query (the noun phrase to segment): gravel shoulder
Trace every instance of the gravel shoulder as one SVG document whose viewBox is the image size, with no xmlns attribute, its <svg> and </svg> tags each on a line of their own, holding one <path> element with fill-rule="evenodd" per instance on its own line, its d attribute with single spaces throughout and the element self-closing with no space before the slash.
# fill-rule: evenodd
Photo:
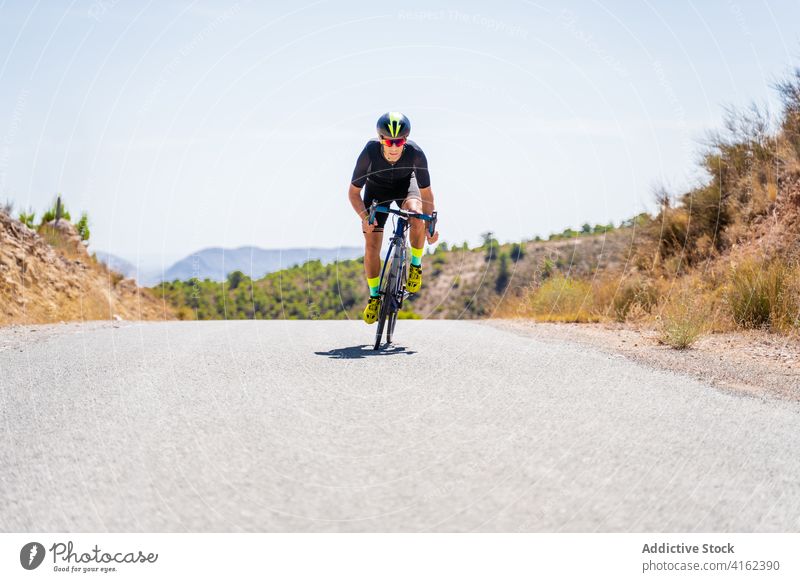
<svg viewBox="0 0 800 582">
<path fill-rule="evenodd" d="M 658 369 L 685 374 L 724 391 L 757 398 L 800 402 L 800 340 L 761 331 L 754 331 L 710 334 L 700 339 L 688 350 L 676 350 L 659 342 L 655 330 L 611 323 L 588 324 L 541 323 L 528 320 L 493 320 L 483 320 L 484 324 L 543 341 L 571 341 L 586 345 L 610 354 L 616 354 Z"/>
<path fill-rule="evenodd" d="M 97 330 L 106 329 L 113 329 L 126 326 L 157 323 L 155 322 L 131 321 L 117 321 L 98 320 L 83 322 L 63 322 L 56 324 L 43 324 L 25 325 L 15 324 L 0 326 L 0 352 L 15 350 L 21 351 L 27 346 L 44 342 L 65 335 L 89 333 Z"/>
</svg>

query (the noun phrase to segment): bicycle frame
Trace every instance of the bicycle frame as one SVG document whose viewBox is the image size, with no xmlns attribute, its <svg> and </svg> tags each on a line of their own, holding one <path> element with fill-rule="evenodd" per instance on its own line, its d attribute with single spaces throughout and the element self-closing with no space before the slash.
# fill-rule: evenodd
<svg viewBox="0 0 800 582">
<path fill-rule="evenodd" d="M 386 268 L 389 262 L 396 247 L 399 251 L 399 260 L 401 265 L 405 263 L 406 255 L 406 242 L 405 233 L 408 226 L 408 222 L 405 218 L 400 217 L 397 222 L 394 232 L 390 240 L 389 245 L 382 269 L 380 285 L 382 286 L 383 281 L 386 272 Z M 392 265 L 394 268 L 394 261 Z"/>
<path fill-rule="evenodd" d="M 379 206 L 374 201 L 370 207 L 369 222 L 373 224 L 376 212 L 384 212 L 388 214 L 395 214 L 398 218 L 381 271 L 379 286 L 382 296 L 382 301 L 374 350 L 379 348 L 385 322 L 388 318 L 387 343 L 391 343 L 392 336 L 397 315 L 405 299 L 410 293 L 405 290 L 405 274 L 407 254 L 406 249 L 406 232 L 409 227 L 409 218 L 416 218 L 424 220 L 428 223 L 429 234 L 434 234 L 437 217 L 436 211 L 430 215 L 400 210 L 395 210 L 385 206 Z M 388 284 L 384 284 L 388 276 Z"/>
</svg>

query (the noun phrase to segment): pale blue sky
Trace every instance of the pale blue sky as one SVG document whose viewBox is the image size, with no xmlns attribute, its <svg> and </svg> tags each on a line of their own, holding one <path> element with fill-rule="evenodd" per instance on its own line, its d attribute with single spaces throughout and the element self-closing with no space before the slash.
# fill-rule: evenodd
<svg viewBox="0 0 800 582">
<path fill-rule="evenodd" d="M 585 222 L 615 222 L 653 207 L 651 188 L 660 179 L 680 190 L 702 178 L 694 165 L 704 132 L 719 127 L 724 105 L 768 103 L 777 110 L 772 83 L 798 64 L 800 5 L 797 1 L 533 2 L 211 2 L 97 0 L 86 2 L 0 2 L 0 197 L 41 210 L 60 190 L 72 212 L 90 211 L 93 247 L 149 264 L 159 255 L 168 263 L 203 247 L 255 245 L 267 248 L 362 244 L 359 224 L 345 197 L 355 158 L 374 131 L 375 119 L 386 110 L 403 110 L 413 122 L 412 138 L 427 152 L 444 241 L 478 243 L 482 231 L 494 230 L 502 242 L 543 235 Z"/>
</svg>

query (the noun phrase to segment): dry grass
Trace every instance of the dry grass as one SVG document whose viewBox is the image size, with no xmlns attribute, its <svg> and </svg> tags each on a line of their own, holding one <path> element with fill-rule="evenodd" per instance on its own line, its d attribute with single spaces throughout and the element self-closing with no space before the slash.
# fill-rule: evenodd
<svg viewBox="0 0 800 582">
<path fill-rule="evenodd" d="M 741 264 L 733 266 L 730 271 L 726 294 L 731 316 L 737 326 L 746 329 L 755 329 L 760 328 L 787 333 L 796 329 L 800 312 L 800 273 L 797 268 L 776 259 L 765 264 L 754 259 L 749 259 Z"/>
<path fill-rule="evenodd" d="M 648 318 L 654 307 L 658 304 L 661 291 L 657 280 L 638 274 L 619 277 L 605 277 L 594 284 L 595 309 L 600 313 L 619 322 L 630 321 L 641 321 Z"/>
<path fill-rule="evenodd" d="M 676 349 L 686 349 L 696 342 L 711 326 L 711 315 L 712 311 L 708 303 L 704 301 L 704 295 L 696 292 L 690 285 L 686 285 L 681 290 L 665 300 L 659 316 L 659 341 Z"/>
<path fill-rule="evenodd" d="M 593 290 L 591 284 L 582 280 L 557 274 L 545 280 L 538 288 L 528 291 L 514 303 L 511 309 L 507 308 L 500 313 L 501 317 L 512 313 L 518 317 L 528 317 L 541 321 L 580 323 L 601 321 L 601 318 L 594 308 Z"/>
</svg>

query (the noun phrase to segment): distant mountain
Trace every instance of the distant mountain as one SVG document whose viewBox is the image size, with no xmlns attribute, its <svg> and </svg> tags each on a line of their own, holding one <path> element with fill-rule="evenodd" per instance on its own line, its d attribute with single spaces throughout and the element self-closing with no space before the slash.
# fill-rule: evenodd
<svg viewBox="0 0 800 582">
<path fill-rule="evenodd" d="M 104 264 L 110 269 L 122 274 L 127 278 L 138 279 L 137 274 L 137 267 L 130 262 L 113 254 L 102 251 L 96 251 L 92 250 L 91 252 L 95 255 L 98 261 Z"/>
<path fill-rule="evenodd" d="M 239 270 L 254 279 L 258 279 L 269 273 L 318 259 L 325 265 L 338 260 L 348 260 L 363 256 L 363 247 L 268 249 L 253 247 L 242 247 L 235 249 L 225 249 L 216 247 L 201 250 L 178 261 L 165 270 L 148 268 L 138 268 L 130 262 L 108 253 L 96 251 L 97 259 L 125 276 L 135 278 L 139 285 L 149 287 L 164 281 L 180 280 L 185 281 L 195 277 L 201 280 L 223 281 L 229 273 Z"/>
</svg>

